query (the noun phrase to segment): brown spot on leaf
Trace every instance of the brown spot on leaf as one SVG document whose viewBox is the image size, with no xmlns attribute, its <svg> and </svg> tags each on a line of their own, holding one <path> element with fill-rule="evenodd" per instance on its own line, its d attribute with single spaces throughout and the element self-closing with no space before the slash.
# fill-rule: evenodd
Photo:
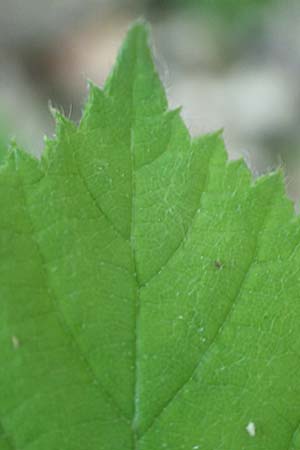
<svg viewBox="0 0 300 450">
<path fill-rule="evenodd" d="M 222 262 L 218 259 L 216 260 L 215 260 L 214 264 L 216 268 L 220 270 L 221 268 L 222 270 L 224 266 Z"/>
</svg>

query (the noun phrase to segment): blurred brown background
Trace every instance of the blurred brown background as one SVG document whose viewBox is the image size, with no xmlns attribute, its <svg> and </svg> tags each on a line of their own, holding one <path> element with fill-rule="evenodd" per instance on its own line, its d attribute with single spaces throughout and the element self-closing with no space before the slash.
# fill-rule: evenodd
<svg viewBox="0 0 300 450">
<path fill-rule="evenodd" d="M 171 106 L 183 105 L 182 115 L 193 135 L 224 128 L 225 139 L 231 158 L 243 155 L 256 175 L 280 165 L 286 169 L 288 191 L 293 198 L 297 198 L 300 191 L 300 130 L 300 4 L 299 0 L 176 0 L 53 0 L 46 2 L 39 0 L 0 0 L 0 142 L 13 135 L 22 146 L 38 155 L 43 149 L 43 136 L 54 134 L 54 125 L 48 107 L 48 101 L 74 120 L 78 121 L 87 93 L 87 78 L 102 84 L 112 66 L 124 35 L 131 22 L 140 17 L 148 19 L 152 25 L 156 62 L 167 91 Z"/>
</svg>

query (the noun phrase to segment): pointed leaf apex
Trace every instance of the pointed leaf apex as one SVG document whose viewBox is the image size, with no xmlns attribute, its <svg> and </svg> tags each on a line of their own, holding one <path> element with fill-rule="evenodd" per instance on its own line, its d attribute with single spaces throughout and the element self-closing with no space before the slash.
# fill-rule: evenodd
<svg viewBox="0 0 300 450">
<path fill-rule="evenodd" d="M 165 91 L 156 69 L 153 58 L 152 46 L 149 37 L 149 26 L 143 21 L 138 20 L 129 30 L 118 55 L 116 63 L 104 86 L 104 93 L 110 97 L 114 97 L 115 101 L 124 103 L 124 94 L 128 95 L 126 98 L 127 110 L 124 115 L 137 114 L 141 116 L 145 114 L 151 114 L 156 115 L 164 113 L 167 108 L 167 101 Z M 149 102 L 149 94 L 151 91 L 151 98 Z M 146 110 L 143 109 L 147 103 Z M 130 102 L 131 106 L 128 106 Z"/>
<path fill-rule="evenodd" d="M 127 41 L 134 42 L 132 41 L 138 42 L 146 47 L 148 47 L 149 36 L 150 32 L 150 27 L 148 23 L 143 19 L 139 19 L 129 28 L 124 44 L 125 46 Z"/>
</svg>

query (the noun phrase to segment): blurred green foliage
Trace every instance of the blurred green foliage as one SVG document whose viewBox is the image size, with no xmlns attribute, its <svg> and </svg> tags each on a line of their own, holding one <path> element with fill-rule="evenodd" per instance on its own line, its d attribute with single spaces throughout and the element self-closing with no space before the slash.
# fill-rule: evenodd
<svg viewBox="0 0 300 450">
<path fill-rule="evenodd" d="M 255 16 L 258 13 L 265 7 L 270 5 L 274 0 L 223 0 L 219 1 L 211 0 L 175 0 L 178 6 L 183 7 L 191 7 L 196 8 L 204 12 L 212 13 L 220 17 L 229 22 L 241 19 L 248 19 Z"/>
<path fill-rule="evenodd" d="M 225 25 L 232 26 L 235 28 L 250 23 L 254 23 L 259 20 L 266 8 L 274 5 L 277 0 L 145 0 L 150 8 L 158 12 L 164 9 L 178 9 L 186 11 L 191 11 L 200 15 L 205 14 L 214 19 L 217 19 L 219 23 L 221 22 Z"/>
<path fill-rule="evenodd" d="M 5 157 L 7 150 L 9 142 L 8 138 L 8 134 L 5 127 L 1 124 L 0 125 L 0 164 L 2 163 Z"/>
</svg>

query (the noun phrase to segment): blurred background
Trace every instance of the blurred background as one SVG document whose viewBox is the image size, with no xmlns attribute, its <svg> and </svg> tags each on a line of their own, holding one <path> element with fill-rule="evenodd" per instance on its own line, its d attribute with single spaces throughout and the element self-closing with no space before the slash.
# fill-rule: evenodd
<svg viewBox="0 0 300 450">
<path fill-rule="evenodd" d="M 116 53 L 131 22 L 140 17 L 146 18 L 152 25 L 156 64 L 166 88 L 171 107 L 183 105 L 182 114 L 192 135 L 223 129 L 230 158 L 243 156 L 256 176 L 279 166 L 284 167 L 287 177 L 287 188 L 290 196 L 296 201 L 300 196 L 300 9 L 300 0 L 83 0 L 52 0 L 48 2 L 37 0 L 0 0 L 0 155 L 12 135 L 25 148 L 37 155 L 42 152 L 44 135 L 53 135 L 54 123 L 49 111 L 49 102 L 75 121 L 79 120 L 87 93 L 87 78 L 102 85 L 115 60 Z"/>
</svg>

